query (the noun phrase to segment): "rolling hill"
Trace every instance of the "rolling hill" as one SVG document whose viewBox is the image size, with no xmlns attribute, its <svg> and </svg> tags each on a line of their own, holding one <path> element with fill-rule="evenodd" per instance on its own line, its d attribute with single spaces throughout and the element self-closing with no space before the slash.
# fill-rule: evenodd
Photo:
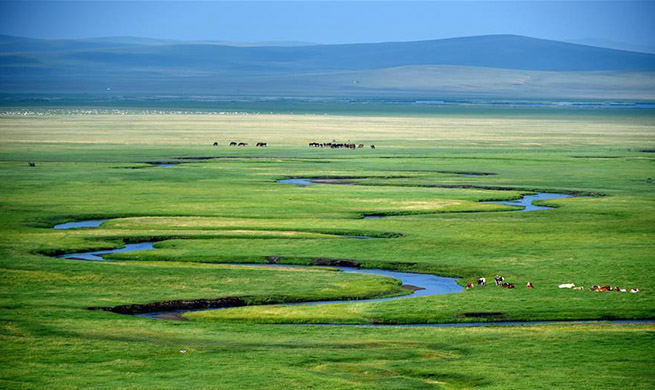
<svg viewBox="0 0 655 390">
<path fill-rule="evenodd" d="M 0 92 L 99 93 L 108 89 L 125 93 L 181 93 L 338 95 L 386 94 L 465 95 L 539 97 L 654 98 L 655 55 L 509 35 L 493 35 L 425 41 L 303 46 L 302 42 L 276 46 L 230 46 L 216 42 L 180 42 L 125 37 L 67 41 L 52 41 L 0 36 Z"/>
</svg>

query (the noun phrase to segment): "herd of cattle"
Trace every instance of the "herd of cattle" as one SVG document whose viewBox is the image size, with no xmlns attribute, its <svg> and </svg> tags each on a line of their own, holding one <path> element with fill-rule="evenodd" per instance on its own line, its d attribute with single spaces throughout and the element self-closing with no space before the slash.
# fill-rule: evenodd
<svg viewBox="0 0 655 390">
<path fill-rule="evenodd" d="M 323 143 L 311 142 L 307 145 L 310 147 L 321 148 L 327 148 L 336 149 L 345 148 L 354 150 L 355 149 L 361 149 L 365 147 L 365 144 L 343 143 L 338 143 L 335 141 L 331 142 Z M 370 149 L 376 149 L 375 145 L 370 145 Z"/>
<path fill-rule="evenodd" d="M 595 285 L 590 287 L 589 291 L 600 292 L 622 292 L 639 293 L 640 290 L 637 288 L 632 288 L 628 289 L 624 288 L 621 288 L 617 286 L 613 287 L 608 285 L 606 286 L 601 286 Z M 584 286 L 577 286 L 573 283 L 564 283 L 566 284 L 561 284 L 557 287 L 564 289 L 572 289 L 577 290 L 584 291 Z"/>
<path fill-rule="evenodd" d="M 497 286 L 500 286 L 504 288 L 510 289 L 514 289 L 516 286 L 512 283 L 505 282 L 505 277 L 498 275 L 494 277 L 496 287 Z M 485 287 L 487 282 L 486 278 L 482 277 L 477 280 L 477 286 Z M 533 282 L 528 282 L 526 285 L 527 288 L 534 288 Z M 469 289 L 474 287 L 474 284 L 471 282 L 467 284 L 466 288 Z"/>
<path fill-rule="evenodd" d="M 609 292 L 613 291 L 618 292 L 622 292 L 639 293 L 639 289 L 635 288 L 627 289 L 618 287 L 606 286 L 599 286 L 595 285 L 595 286 L 590 287 L 590 291 L 599 292 Z M 499 275 L 494 277 L 496 287 L 499 286 L 509 289 L 514 289 L 516 286 L 512 283 L 505 282 L 505 278 Z M 572 283 L 567 283 L 565 284 L 561 284 L 557 287 L 562 288 L 567 288 L 577 290 L 584 291 L 584 287 L 580 286 L 576 286 Z M 486 278 L 482 277 L 477 280 L 477 285 L 480 286 L 485 287 L 487 282 Z M 531 282 L 526 283 L 526 288 L 533 289 L 535 285 Z M 474 287 L 474 283 L 471 282 L 467 284 L 466 288 L 469 289 Z"/>
</svg>

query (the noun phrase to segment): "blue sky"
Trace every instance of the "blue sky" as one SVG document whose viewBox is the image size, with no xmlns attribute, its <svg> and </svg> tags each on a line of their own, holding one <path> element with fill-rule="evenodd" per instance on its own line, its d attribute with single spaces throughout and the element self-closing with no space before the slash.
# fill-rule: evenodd
<svg viewBox="0 0 655 390">
<path fill-rule="evenodd" d="M 113 36 L 135 36 L 187 40 L 259 41 L 288 40 L 322 43 L 343 43 L 420 40 L 487 34 L 513 34 L 655 52 L 655 1 L 630 2 L 596 1 L 519 1 L 509 2 L 487 1 L 433 1 L 423 2 L 401 1 L 392 2 L 360 1 L 324 2 L 319 1 L 205 2 L 183 1 L 151 2 L 147 1 L 123 2 L 90 1 L 76 2 L 48 1 L 1 1 L 0 6 L 0 34 L 56 39 Z"/>
</svg>

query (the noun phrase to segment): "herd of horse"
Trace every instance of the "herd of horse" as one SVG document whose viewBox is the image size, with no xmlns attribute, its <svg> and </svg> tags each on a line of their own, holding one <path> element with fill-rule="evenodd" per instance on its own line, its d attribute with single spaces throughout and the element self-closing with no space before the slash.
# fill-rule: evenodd
<svg viewBox="0 0 655 390">
<path fill-rule="evenodd" d="M 314 142 L 310 142 L 308 145 L 309 147 L 322 148 L 341 149 L 339 148 L 353 149 L 351 150 L 357 149 L 361 149 L 365 147 L 365 144 L 343 143 L 338 143 L 335 141 L 331 142 L 323 143 Z M 375 145 L 370 145 L 370 149 L 376 149 Z"/>
<path fill-rule="evenodd" d="M 243 147 L 247 147 L 249 144 L 245 142 L 241 142 L 231 141 L 229 144 L 229 146 Z M 265 142 L 259 142 L 254 146 L 259 147 L 267 147 L 267 143 Z M 217 141 L 212 144 L 212 146 L 217 147 L 221 144 Z"/>
<path fill-rule="evenodd" d="M 323 143 L 314 142 L 310 142 L 309 147 L 338 149 L 342 148 L 351 149 L 362 149 L 366 146 L 364 144 L 344 143 L 338 143 L 335 141 L 331 142 Z M 243 147 L 247 147 L 249 144 L 245 142 L 230 141 L 229 146 Z M 254 146 L 259 147 L 267 147 L 267 142 L 259 142 Z M 220 142 L 216 141 L 211 145 L 215 147 L 220 146 Z M 370 147 L 372 149 L 376 149 L 375 145 L 371 144 Z"/>
</svg>

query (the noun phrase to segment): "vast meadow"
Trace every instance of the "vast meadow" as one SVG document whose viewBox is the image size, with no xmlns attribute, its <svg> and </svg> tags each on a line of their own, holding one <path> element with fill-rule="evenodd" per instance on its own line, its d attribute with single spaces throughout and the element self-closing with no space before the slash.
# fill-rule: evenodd
<svg viewBox="0 0 655 390">
<path fill-rule="evenodd" d="M 400 107 L 393 105 L 266 107 L 261 103 L 256 110 L 143 108 L 13 107 L 0 109 L 0 350 L 0 387 L 22 389 L 122 388 L 267 389 L 596 388 L 653 389 L 655 384 L 655 109 L 617 108 L 497 107 Z M 288 306 L 280 303 L 401 296 L 412 293 L 394 279 L 315 266 L 341 262 L 376 268 L 456 277 L 461 287 L 484 276 L 491 283 L 457 293 L 388 301 Z M 219 298 L 239 299 L 248 306 L 182 314 L 181 321 L 159 320 L 88 308 Z M 154 250 L 110 254 L 105 262 L 56 258 L 59 254 L 115 248 L 141 241 L 155 241 Z M 553 209 L 530 212 L 486 201 L 512 200 L 535 191 L 563 193 L 573 196 L 539 203 Z M 541 320 L 559 323 L 499 327 L 422 327 L 401 325 Z M 109 219 L 98 227 L 55 231 L 54 224 L 89 219 Z M 366 145 L 356 150 L 309 147 L 307 143 L 334 141 Z M 335 183 L 304 186 L 277 182 L 289 178 L 341 179 Z M 639 289 L 639 293 L 591 292 L 593 284 Z M 273 261 L 307 268 L 269 268 L 242 265 Z M 502 274 L 516 289 L 493 287 L 493 276 Z M 557 288 L 564 282 L 586 287 L 583 291 Z M 616 323 L 609 320 L 652 320 L 639 323 Z M 248 147 L 229 147 L 231 141 L 249 143 Z"/>
</svg>

